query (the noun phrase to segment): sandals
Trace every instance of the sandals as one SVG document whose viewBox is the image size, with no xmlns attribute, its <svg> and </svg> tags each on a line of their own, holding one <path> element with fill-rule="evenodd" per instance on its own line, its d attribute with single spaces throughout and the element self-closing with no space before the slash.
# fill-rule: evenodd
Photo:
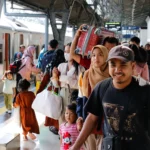
<svg viewBox="0 0 150 150">
<path fill-rule="evenodd" d="M 23 141 L 27 141 L 28 140 L 27 136 L 23 136 Z"/>
<path fill-rule="evenodd" d="M 58 131 L 54 126 L 50 126 L 49 129 L 50 131 L 56 135 L 58 135 Z"/>
<path fill-rule="evenodd" d="M 30 133 L 28 134 L 31 139 L 32 140 L 36 140 L 36 138 L 37 138 L 34 134 Z"/>
</svg>

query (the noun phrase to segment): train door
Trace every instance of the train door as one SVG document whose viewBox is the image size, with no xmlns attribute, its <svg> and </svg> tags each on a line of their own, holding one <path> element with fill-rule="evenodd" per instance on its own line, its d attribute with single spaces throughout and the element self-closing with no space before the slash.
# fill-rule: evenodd
<svg viewBox="0 0 150 150">
<path fill-rule="evenodd" d="M 5 38 L 5 47 L 4 60 L 4 68 L 3 66 L 4 70 L 8 70 L 9 69 L 10 59 L 10 34 L 9 33 L 5 33 L 4 36 L 5 36 L 4 40 Z"/>
</svg>

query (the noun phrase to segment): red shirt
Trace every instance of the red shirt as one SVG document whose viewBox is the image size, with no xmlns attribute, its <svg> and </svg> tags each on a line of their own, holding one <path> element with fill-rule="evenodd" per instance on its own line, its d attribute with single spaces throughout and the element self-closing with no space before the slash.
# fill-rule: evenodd
<svg viewBox="0 0 150 150">
<path fill-rule="evenodd" d="M 87 69 L 89 69 L 91 63 L 91 59 L 89 59 L 86 57 L 82 58 L 84 57 L 80 56 L 80 63 L 79 64 Z"/>
</svg>

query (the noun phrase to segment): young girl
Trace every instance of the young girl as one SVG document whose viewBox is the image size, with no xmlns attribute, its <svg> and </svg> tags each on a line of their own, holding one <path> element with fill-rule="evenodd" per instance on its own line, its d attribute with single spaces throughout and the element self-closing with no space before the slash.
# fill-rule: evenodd
<svg viewBox="0 0 150 150">
<path fill-rule="evenodd" d="M 4 99 L 5 104 L 7 111 L 5 112 L 11 114 L 12 106 L 12 99 L 15 95 L 16 94 L 15 91 L 16 86 L 16 82 L 17 81 L 13 80 L 13 73 L 9 70 L 7 71 L 5 71 L 5 72 L 1 79 L 4 83 L 3 89 Z"/>
<path fill-rule="evenodd" d="M 33 133 L 39 134 L 39 128 L 35 114 L 34 110 L 31 107 L 32 104 L 34 99 L 35 99 L 35 96 L 33 92 L 29 91 L 28 90 L 30 86 L 30 83 L 25 79 L 21 79 L 19 82 L 18 86 L 19 88 L 20 93 L 18 94 L 16 98 L 16 102 L 14 103 L 14 107 L 20 106 L 20 113 L 21 123 L 23 131 L 23 135 L 24 135 L 23 139 L 26 140 L 28 140 L 27 135 L 28 134 L 31 139 L 34 140 L 36 139 L 36 137 Z"/>
<path fill-rule="evenodd" d="M 65 114 L 65 118 L 66 122 L 62 124 L 61 125 L 59 131 L 61 145 L 60 150 L 69 150 L 69 149 L 75 142 L 79 134 L 79 129 L 81 129 L 82 124 L 81 122 L 83 121 L 79 120 L 78 121 L 78 125 L 77 127 L 76 121 L 77 117 L 76 110 L 76 105 L 77 104 L 73 103 L 71 104 L 66 107 Z M 79 149 L 82 150 L 83 150 L 83 148 Z"/>
</svg>

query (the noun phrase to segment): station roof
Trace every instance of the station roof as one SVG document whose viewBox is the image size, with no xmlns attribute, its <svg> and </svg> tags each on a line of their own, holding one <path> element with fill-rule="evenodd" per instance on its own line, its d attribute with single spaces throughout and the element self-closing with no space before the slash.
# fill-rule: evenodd
<svg viewBox="0 0 150 150">
<path fill-rule="evenodd" d="M 31 9 L 31 10 L 43 12 L 43 13 L 48 14 L 48 12 L 52 11 L 56 11 L 57 18 L 62 18 L 62 13 L 64 13 L 70 10 L 69 20 L 69 24 L 72 25 L 79 25 L 83 23 L 87 23 L 89 24 L 92 20 L 94 16 L 94 10 L 87 4 L 85 0 L 7 0 L 16 4 L 22 5 L 26 7 Z"/>
<path fill-rule="evenodd" d="M 9 0 L 9 1 L 26 6 L 32 9 L 33 10 L 39 11 L 47 14 L 49 12 L 47 11 L 58 10 L 57 17 L 61 19 L 61 13 L 66 11 L 67 9 L 71 11 L 69 19 L 69 24 L 75 25 L 79 25 L 84 23 L 88 23 L 88 24 L 92 21 L 93 17 L 97 19 L 98 22 L 102 21 L 107 22 L 121 22 L 122 26 L 123 25 L 146 26 L 146 19 L 150 14 L 150 0 L 92 0 L 94 4 L 99 5 L 100 10 L 99 15 L 99 17 L 95 16 L 95 11 L 90 5 L 89 6 L 85 0 Z"/>
</svg>

